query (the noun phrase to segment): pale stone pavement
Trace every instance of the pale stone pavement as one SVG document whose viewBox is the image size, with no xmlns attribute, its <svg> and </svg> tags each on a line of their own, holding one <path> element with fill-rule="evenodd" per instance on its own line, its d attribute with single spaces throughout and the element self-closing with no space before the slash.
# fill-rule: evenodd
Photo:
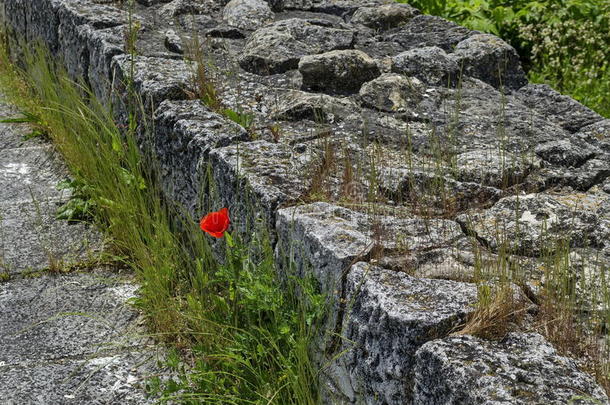
<svg viewBox="0 0 610 405">
<path fill-rule="evenodd" d="M 53 404 L 138 404 L 155 402 L 146 398 L 143 388 L 147 375 L 154 372 L 157 352 L 145 335 L 140 317 L 126 302 L 135 295 L 137 287 L 127 276 L 114 269 L 98 267 L 62 275 L 52 269 L 74 263 L 90 263 L 102 249 L 102 236 L 94 229 L 84 224 L 72 224 L 54 219 L 56 210 L 69 196 L 67 192 L 57 190 L 57 183 L 68 176 L 52 145 L 38 139 L 24 140 L 23 136 L 31 130 L 24 124 L 0 124 L 0 405 Z M 0 118 L 17 116 L 17 111 L 0 100 Z"/>
</svg>

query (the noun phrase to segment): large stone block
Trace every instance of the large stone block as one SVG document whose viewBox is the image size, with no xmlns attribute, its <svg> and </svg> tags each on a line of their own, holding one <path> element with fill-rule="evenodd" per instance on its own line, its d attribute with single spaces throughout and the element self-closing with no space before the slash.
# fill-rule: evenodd
<svg viewBox="0 0 610 405">
<path fill-rule="evenodd" d="M 213 181 L 212 188 L 208 190 L 208 199 L 215 205 L 229 207 L 235 218 L 241 219 L 233 224 L 242 232 L 249 232 L 261 226 L 266 230 L 274 229 L 276 212 L 281 205 L 294 203 L 307 191 L 308 181 L 303 179 L 304 168 L 309 164 L 310 157 L 298 152 L 289 145 L 264 141 L 253 141 L 255 142 L 242 143 L 212 150 L 209 155 Z"/>
<path fill-rule="evenodd" d="M 511 404 L 521 405 L 532 404 L 558 405 L 563 404 L 609 404 L 608 398 L 601 387 L 595 383 L 592 377 L 580 371 L 573 360 L 559 355 L 551 345 L 540 335 L 533 333 L 526 334 L 512 333 L 501 341 L 497 342 L 486 341 L 469 336 L 456 336 L 427 343 L 418 350 L 415 357 L 415 382 L 413 403 L 431 405 L 484 404 L 488 405 Z"/>
<path fill-rule="evenodd" d="M 342 345 L 334 365 L 327 371 L 328 385 L 340 403 L 378 405 L 427 404 L 411 400 L 414 381 L 415 354 L 419 347 L 428 341 L 446 336 L 454 327 L 458 326 L 473 309 L 472 304 L 477 300 L 477 288 L 475 284 L 443 280 L 418 278 L 365 263 L 356 263 L 348 272 L 345 285 L 345 311 L 341 335 Z"/>
<path fill-rule="evenodd" d="M 318 91 L 341 93 L 353 93 L 358 92 L 362 84 L 378 77 L 381 73 L 374 59 L 363 52 L 358 50 L 337 50 L 315 55 L 311 55 L 303 57 L 298 64 L 299 71 L 303 76 L 303 88 L 311 90 Z"/>
<path fill-rule="evenodd" d="M 458 43 L 452 56 L 463 70 L 463 74 L 477 78 L 497 88 L 504 87 L 508 89 L 517 89 L 527 84 L 527 79 L 523 70 L 520 64 L 519 57 L 514 48 L 496 36 L 488 34 L 475 34 Z"/>
</svg>

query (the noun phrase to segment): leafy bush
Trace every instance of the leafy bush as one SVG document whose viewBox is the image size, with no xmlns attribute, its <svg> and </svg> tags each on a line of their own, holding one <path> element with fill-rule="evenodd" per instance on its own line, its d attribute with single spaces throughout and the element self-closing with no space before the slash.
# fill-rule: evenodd
<svg viewBox="0 0 610 405">
<path fill-rule="evenodd" d="M 570 95 L 606 117 L 610 117 L 610 2 L 595 0 L 513 0 L 398 0 L 412 5 L 429 14 L 439 15 L 469 28 L 495 34 L 501 37 L 517 49 L 531 81 L 547 83 L 559 91 Z"/>
</svg>

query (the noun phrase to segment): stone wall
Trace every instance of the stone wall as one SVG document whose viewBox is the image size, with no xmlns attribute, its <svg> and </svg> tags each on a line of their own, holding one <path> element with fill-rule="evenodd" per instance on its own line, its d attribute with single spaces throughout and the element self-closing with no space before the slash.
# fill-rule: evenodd
<svg viewBox="0 0 610 405">
<path fill-rule="evenodd" d="M 149 143 L 156 156 L 167 200 L 177 202 L 196 219 L 209 207 L 229 206 L 237 229 L 244 232 L 261 225 L 269 232 L 279 258 L 291 257 L 300 272 L 311 272 L 332 299 L 328 337 L 319 339 L 316 349 L 327 404 L 462 404 L 529 403 L 562 404 L 579 395 L 582 403 L 609 402 L 602 390 L 569 359 L 559 356 L 539 334 L 513 333 L 500 342 L 447 335 L 471 313 L 478 294 L 472 277 L 484 263 L 497 263 L 508 250 L 512 259 L 530 265 L 524 294 L 535 309 L 543 235 L 572 235 L 573 254 L 597 259 L 580 263 L 595 283 L 610 261 L 610 121 L 544 85 L 528 84 L 515 50 L 497 37 L 472 31 L 437 17 L 428 16 L 407 5 L 380 0 L 172 0 L 137 0 L 133 17 L 138 29 L 133 81 L 154 130 Z M 128 14 L 126 5 L 110 0 L 0 0 L 12 52 L 19 53 L 20 41 L 42 40 L 74 77 L 84 79 L 99 97 L 114 104 L 119 121 L 124 114 L 125 82 L 133 65 L 125 50 Z M 199 36 L 224 108 L 253 118 L 253 125 L 247 129 L 194 98 L 193 64 L 182 55 Z"/>
</svg>

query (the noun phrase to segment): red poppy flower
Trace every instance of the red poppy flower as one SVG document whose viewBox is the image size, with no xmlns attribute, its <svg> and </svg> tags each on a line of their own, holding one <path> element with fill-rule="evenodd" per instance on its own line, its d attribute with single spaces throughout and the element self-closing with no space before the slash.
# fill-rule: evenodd
<svg viewBox="0 0 610 405">
<path fill-rule="evenodd" d="M 209 213 L 202 218 L 200 222 L 200 226 L 202 230 L 206 232 L 212 236 L 217 238 L 221 238 L 229 227 L 230 221 L 227 208 L 222 208 L 220 211 L 214 212 Z"/>
</svg>

